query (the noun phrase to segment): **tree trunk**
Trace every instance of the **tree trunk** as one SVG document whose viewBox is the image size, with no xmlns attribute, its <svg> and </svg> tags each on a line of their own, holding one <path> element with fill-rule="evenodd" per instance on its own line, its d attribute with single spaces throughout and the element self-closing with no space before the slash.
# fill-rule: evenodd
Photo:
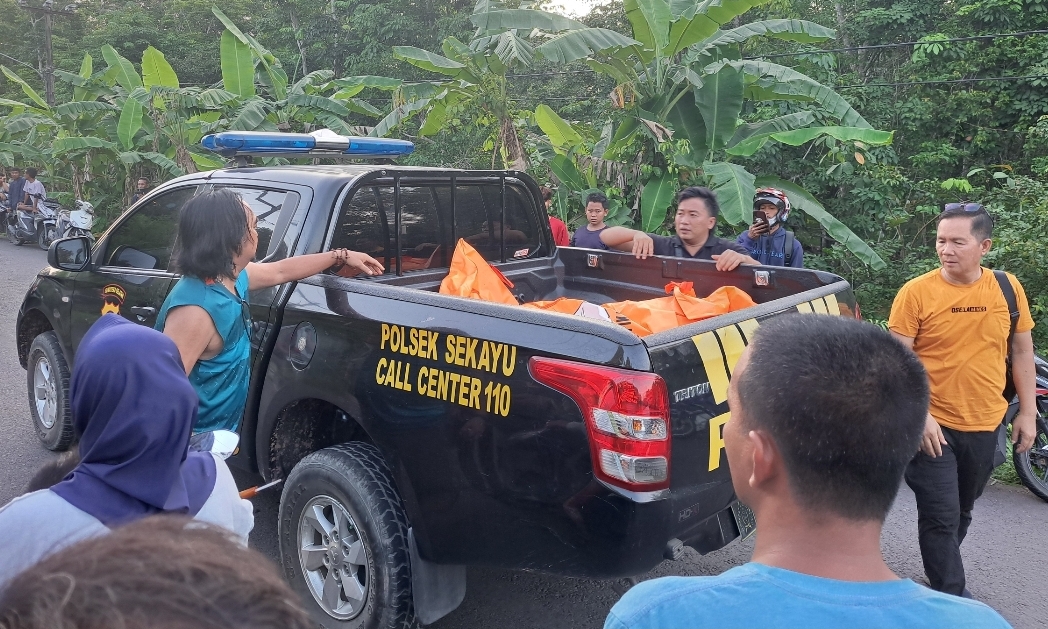
<svg viewBox="0 0 1048 629">
<path fill-rule="evenodd" d="M 301 67 L 303 76 L 308 74 L 303 44 L 301 37 L 300 26 L 295 12 L 293 8 L 289 9 L 290 17 L 290 21 L 293 29 L 295 42 L 300 54 Z"/>
<path fill-rule="evenodd" d="M 841 42 L 844 48 L 850 48 L 852 45 L 846 29 L 846 19 L 843 6 L 841 2 L 837 1 L 835 4 L 835 11 L 837 27 L 837 31 Z M 858 58 L 858 54 L 856 51 L 856 58 Z"/>
<path fill-rule="evenodd" d="M 527 168 L 527 158 L 511 116 L 503 116 L 500 121 L 500 143 L 505 153 L 505 158 L 506 166 L 510 169 L 524 172 Z"/>
</svg>

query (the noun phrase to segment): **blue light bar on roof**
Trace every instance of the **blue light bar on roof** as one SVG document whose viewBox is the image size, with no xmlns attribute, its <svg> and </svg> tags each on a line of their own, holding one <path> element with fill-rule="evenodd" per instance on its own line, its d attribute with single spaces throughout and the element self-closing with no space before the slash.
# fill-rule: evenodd
<svg viewBox="0 0 1048 629">
<path fill-rule="evenodd" d="M 200 141 L 203 147 L 227 157 L 234 157 L 238 155 L 290 155 L 299 154 L 303 156 L 340 154 L 350 157 L 396 157 L 413 152 L 413 143 L 403 140 L 380 138 L 342 136 L 325 129 L 311 134 L 268 132 L 230 131 L 207 135 Z"/>
</svg>

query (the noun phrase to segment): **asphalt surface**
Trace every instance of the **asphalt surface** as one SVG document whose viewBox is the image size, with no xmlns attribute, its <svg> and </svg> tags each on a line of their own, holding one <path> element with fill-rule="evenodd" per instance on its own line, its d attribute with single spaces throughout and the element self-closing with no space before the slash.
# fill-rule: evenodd
<svg viewBox="0 0 1048 629">
<path fill-rule="evenodd" d="M 976 506 L 975 517 L 962 550 L 967 571 L 969 588 L 976 598 L 994 607 L 1018 629 L 1044 628 L 1048 616 L 1048 593 L 1044 588 L 1045 576 L 1041 543 L 1048 543 L 1048 505 L 1021 488 L 996 485 L 989 487 Z M 503 627 L 570 628 L 600 627 L 607 612 L 619 596 L 615 582 L 560 578 L 538 574 L 483 568 L 469 568 L 467 597 L 460 607 L 432 627 L 442 629 Z M 17 310 L 37 271 L 46 264 L 45 253 L 32 245 L 16 247 L 0 239 L 0 392 L 0 496 L 0 505 L 18 495 L 35 470 L 52 455 L 37 442 L 28 411 L 26 373 L 18 363 L 14 328 Z M 904 486 L 885 526 L 882 544 L 889 565 L 901 576 L 925 582 L 917 543 L 916 512 L 913 495 Z M 753 542 L 734 544 L 703 557 L 691 550 L 678 562 L 665 562 L 641 579 L 672 575 L 714 575 L 747 561 Z M 256 528 L 252 535 L 252 545 L 277 562 L 276 520 L 278 491 L 256 496 Z M 254 484 L 254 479 L 239 474 L 242 488 Z"/>
</svg>

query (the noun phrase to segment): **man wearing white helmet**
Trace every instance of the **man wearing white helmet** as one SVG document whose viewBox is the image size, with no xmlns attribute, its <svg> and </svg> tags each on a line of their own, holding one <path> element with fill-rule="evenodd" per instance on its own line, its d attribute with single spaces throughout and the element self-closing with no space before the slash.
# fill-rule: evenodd
<svg viewBox="0 0 1048 629">
<path fill-rule="evenodd" d="M 758 219 L 763 215 L 763 220 L 755 220 L 749 230 L 739 235 L 736 241 L 747 249 L 752 257 L 764 265 L 803 268 L 803 248 L 792 232 L 785 229 L 785 224 L 791 210 L 791 204 L 786 194 L 780 190 L 772 188 L 761 188 L 755 193 L 753 202 L 754 216 Z"/>
</svg>

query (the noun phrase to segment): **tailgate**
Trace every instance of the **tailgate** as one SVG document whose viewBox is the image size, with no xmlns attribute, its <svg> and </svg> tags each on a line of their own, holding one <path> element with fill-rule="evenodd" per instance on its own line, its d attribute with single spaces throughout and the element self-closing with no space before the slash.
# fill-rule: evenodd
<svg viewBox="0 0 1048 629">
<path fill-rule="evenodd" d="M 855 302 L 848 282 L 841 281 L 823 287 L 695 324 L 646 337 L 653 370 L 665 380 L 670 400 L 671 439 L 669 534 L 704 552 L 702 538 L 710 528 L 699 526 L 706 520 L 727 508 L 735 499 L 723 446 L 722 429 L 729 416 L 727 390 L 732 371 L 747 344 L 762 322 L 779 315 L 798 312 L 854 316 Z"/>
</svg>

